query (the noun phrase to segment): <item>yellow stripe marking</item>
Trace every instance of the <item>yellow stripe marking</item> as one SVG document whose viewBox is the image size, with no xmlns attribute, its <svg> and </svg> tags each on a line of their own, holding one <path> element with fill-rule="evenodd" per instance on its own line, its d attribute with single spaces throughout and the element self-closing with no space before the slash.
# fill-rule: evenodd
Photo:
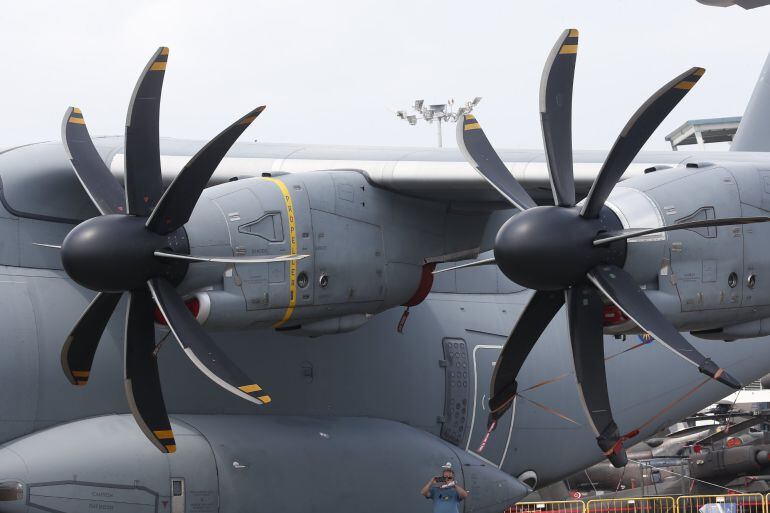
<svg viewBox="0 0 770 513">
<path fill-rule="evenodd" d="M 245 118 L 238 124 L 241 125 L 245 125 L 249 124 L 255 120 L 257 116 L 255 114 L 254 116 L 250 116 L 246 118 Z"/>
<path fill-rule="evenodd" d="M 679 83 L 674 87 L 677 89 L 689 90 L 693 88 L 695 84 L 695 82 L 691 81 L 683 81 Z"/>
<path fill-rule="evenodd" d="M 71 123 L 85 125 L 85 119 L 72 116 L 67 121 Z"/>
<path fill-rule="evenodd" d="M 578 49 L 578 45 L 577 44 L 573 45 L 564 44 L 561 48 L 559 52 L 559 54 L 576 54 Z"/>
<path fill-rule="evenodd" d="M 170 439 L 174 439 L 172 430 L 156 430 L 158 431 L 153 431 L 153 433 L 159 440 Z"/>
<path fill-rule="evenodd" d="M 240 390 L 246 393 L 261 391 L 263 389 L 257 384 L 249 384 L 251 385 L 246 385 L 238 387 Z"/>
<path fill-rule="evenodd" d="M 73 108 L 73 111 L 71 111 L 75 114 L 81 114 L 82 116 L 82 113 L 80 109 L 78 108 Z"/>
<path fill-rule="evenodd" d="M 296 223 L 292 199 L 288 189 L 282 181 L 269 177 L 264 177 L 264 179 L 277 185 L 282 193 L 287 212 L 289 227 L 290 254 L 297 254 Z M 296 303 L 296 289 L 297 261 L 293 260 L 289 262 L 289 291 L 290 293 L 289 304 L 284 314 L 283 318 L 272 326 L 275 328 L 279 327 L 288 321 L 293 313 Z"/>
<path fill-rule="evenodd" d="M 464 126 L 464 130 L 467 131 L 472 130 L 476 130 L 481 129 L 480 124 L 478 123 L 472 123 Z"/>
<path fill-rule="evenodd" d="M 176 445 L 172 444 L 168 445 L 165 445 L 166 450 L 170 453 L 172 453 L 176 452 Z"/>
<path fill-rule="evenodd" d="M 75 377 L 86 378 L 90 375 L 90 371 L 71 371 L 72 376 Z"/>
<path fill-rule="evenodd" d="M 163 47 L 160 53 L 160 55 L 162 55 L 167 56 L 169 53 L 169 48 L 165 47 Z"/>
<path fill-rule="evenodd" d="M 474 120 L 476 119 L 474 115 L 470 114 L 466 114 L 468 115 L 465 115 L 465 119 L 469 121 Z"/>
<path fill-rule="evenodd" d="M 153 71 L 161 71 L 166 69 L 166 62 L 154 62 L 151 66 L 150 70 Z"/>
<path fill-rule="evenodd" d="M 694 75 L 699 77 L 704 75 L 706 69 L 700 68 L 694 72 Z"/>
<path fill-rule="evenodd" d="M 271 402 L 271 399 L 269 395 L 264 395 L 257 398 L 263 402 L 263 404 L 267 404 Z"/>
<path fill-rule="evenodd" d="M 568 36 L 568 37 L 572 38 L 579 37 L 579 31 L 576 29 L 570 29 Z"/>
</svg>

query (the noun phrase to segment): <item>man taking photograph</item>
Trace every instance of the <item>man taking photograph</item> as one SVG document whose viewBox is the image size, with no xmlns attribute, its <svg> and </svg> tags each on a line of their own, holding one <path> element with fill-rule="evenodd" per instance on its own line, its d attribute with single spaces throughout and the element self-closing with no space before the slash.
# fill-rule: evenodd
<svg viewBox="0 0 770 513">
<path fill-rule="evenodd" d="M 443 472 L 441 477 L 434 477 L 422 488 L 421 493 L 425 498 L 433 500 L 433 513 L 459 513 L 459 503 L 468 496 L 468 492 L 455 482 L 454 475 L 451 463 L 447 462 L 442 468 Z"/>
</svg>

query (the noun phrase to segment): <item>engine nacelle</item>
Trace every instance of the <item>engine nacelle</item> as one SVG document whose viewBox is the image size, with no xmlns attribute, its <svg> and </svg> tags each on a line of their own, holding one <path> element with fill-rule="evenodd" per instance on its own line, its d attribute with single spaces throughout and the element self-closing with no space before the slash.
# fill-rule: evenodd
<svg viewBox="0 0 770 513">
<path fill-rule="evenodd" d="M 770 223 L 702 228 L 657 233 L 628 240 L 625 268 L 647 292 L 648 296 L 680 331 L 711 331 L 770 317 L 770 261 L 767 257 L 766 246 L 770 236 Z M 770 213 L 770 173 L 745 164 L 715 166 L 711 164 L 690 164 L 658 171 L 622 182 L 612 193 L 607 204 L 618 216 L 625 228 L 652 228 L 684 222 L 732 217 L 765 216 Z M 633 323 L 613 325 L 608 332 L 623 332 L 634 329 Z M 747 329 L 735 329 L 735 334 L 763 333 L 754 326 L 743 326 Z M 732 335 L 719 338 L 738 338 Z"/>
<path fill-rule="evenodd" d="M 258 325 L 269 325 L 299 334 L 321 334 L 349 331 L 364 323 L 368 316 L 411 301 L 419 291 L 429 289 L 432 275 L 423 271 L 427 261 L 460 252 L 470 255 L 479 248 L 487 214 L 451 214 L 445 204 L 409 198 L 371 186 L 360 173 L 353 171 L 323 171 L 234 181 L 206 189 L 186 227 L 192 253 L 198 255 L 274 256 L 294 253 L 308 256 L 302 260 L 264 264 L 197 264 L 191 267 L 180 288 L 182 292 L 206 295 L 206 327 L 234 329 Z M 463 229 L 451 230 L 452 222 Z"/>
</svg>

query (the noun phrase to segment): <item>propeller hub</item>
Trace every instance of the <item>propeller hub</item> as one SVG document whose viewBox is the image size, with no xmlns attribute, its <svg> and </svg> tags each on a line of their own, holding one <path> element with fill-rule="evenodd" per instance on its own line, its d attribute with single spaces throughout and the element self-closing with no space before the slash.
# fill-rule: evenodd
<svg viewBox="0 0 770 513">
<path fill-rule="evenodd" d="M 185 274 L 187 265 L 179 261 L 166 262 L 154 256 L 154 251 L 161 249 L 179 249 L 180 240 L 186 241 L 186 237 L 179 237 L 177 233 L 170 236 L 158 235 L 145 228 L 146 218 L 116 214 L 96 217 L 83 222 L 74 228 L 62 242 L 61 257 L 64 269 L 71 278 L 81 285 L 92 290 L 104 292 L 120 292 L 144 287 L 147 280 L 154 277 L 163 277 L 174 283 L 178 283 Z"/>
<path fill-rule="evenodd" d="M 497 265 L 508 278 L 525 287 L 537 290 L 561 290 L 584 280 L 587 272 L 599 264 L 613 264 L 622 266 L 625 259 L 625 243 L 621 242 L 597 247 L 592 244 L 598 233 L 622 228 L 622 224 L 611 210 L 604 208 L 599 219 L 582 218 L 577 207 L 540 206 L 526 210 L 512 217 L 500 228 L 495 241 L 494 252 Z"/>
</svg>

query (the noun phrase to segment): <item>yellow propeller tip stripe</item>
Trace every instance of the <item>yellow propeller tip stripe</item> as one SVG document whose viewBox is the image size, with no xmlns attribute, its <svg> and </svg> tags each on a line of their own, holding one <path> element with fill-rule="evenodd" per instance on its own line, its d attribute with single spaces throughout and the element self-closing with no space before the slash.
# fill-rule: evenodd
<svg viewBox="0 0 770 513">
<path fill-rule="evenodd" d="M 173 431 L 171 430 L 156 430 L 158 431 L 153 431 L 153 434 L 160 440 L 174 439 L 173 438 Z"/>
<path fill-rule="evenodd" d="M 167 47 L 162 47 L 160 54 L 160 55 L 167 56 L 169 55 L 169 48 Z"/>
<path fill-rule="evenodd" d="M 253 115 L 245 118 L 238 124 L 241 125 L 246 125 L 251 123 L 255 120 L 257 116 Z"/>
<path fill-rule="evenodd" d="M 704 75 L 705 73 L 705 69 L 703 68 L 697 68 L 695 72 L 693 74 L 696 76 L 700 77 Z"/>
<path fill-rule="evenodd" d="M 166 62 L 159 62 L 155 61 L 151 66 L 151 71 L 164 71 L 166 68 Z"/>
<path fill-rule="evenodd" d="M 480 124 L 478 123 L 472 123 L 464 126 L 464 130 L 467 131 L 473 130 L 477 130 L 481 129 Z"/>
<path fill-rule="evenodd" d="M 569 32 L 568 37 L 575 38 L 575 37 L 579 37 L 579 30 L 575 29 L 570 29 Z"/>
<path fill-rule="evenodd" d="M 268 395 L 264 395 L 257 398 L 264 404 L 268 404 L 272 401 L 270 396 Z"/>
<path fill-rule="evenodd" d="M 559 54 L 576 54 L 578 50 L 578 45 L 574 44 L 566 44 L 561 47 Z"/>
<path fill-rule="evenodd" d="M 257 392 L 262 390 L 262 388 L 257 384 L 251 384 L 249 385 L 245 385 L 237 388 L 246 393 Z"/>
<path fill-rule="evenodd" d="M 676 89 L 689 90 L 693 88 L 695 84 L 695 82 L 691 81 L 680 81 L 675 87 Z"/>
</svg>

